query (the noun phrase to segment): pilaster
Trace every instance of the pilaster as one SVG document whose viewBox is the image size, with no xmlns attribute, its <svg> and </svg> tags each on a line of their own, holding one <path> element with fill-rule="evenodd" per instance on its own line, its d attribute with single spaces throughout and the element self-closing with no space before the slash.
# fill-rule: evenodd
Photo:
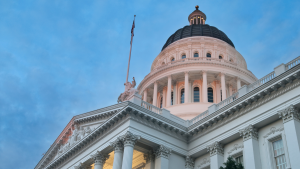
<svg viewBox="0 0 300 169">
<path fill-rule="evenodd" d="M 244 151 L 244 165 L 245 169 L 260 169 L 262 168 L 261 164 L 261 160 L 260 156 L 258 138 L 258 132 L 256 128 L 254 126 L 250 125 L 245 128 L 240 130 L 239 132 L 242 137 L 243 137 Z"/>
<path fill-rule="evenodd" d="M 147 152 L 149 153 L 144 154 L 144 160 L 146 161 L 145 168 L 146 169 L 154 169 L 155 167 L 155 156 L 153 152 L 151 151 Z"/>
<path fill-rule="evenodd" d="M 210 169 L 219 169 L 222 165 L 224 162 L 224 150 L 223 145 L 216 141 L 212 144 L 208 146 L 207 147 L 208 152 L 210 152 L 210 165 L 211 163 Z"/>
<path fill-rule="evenodd" d="M 155 152 L 155 169 L 168 169 L 169 167 L 169 158 L 171 154 L 171 149 L 166 147 L 162 145 L 160 145 L 158 149 Z"/>
<path fill-rule="evenodd" d="M 300 112 L 298 108 L 293 105 L 290 105 L 290 106 L 278 112 L 279 117 L 283 119 L 284 128 L 286 136 L 287 147 L 290 159 L 291 167 L 292 169 L 297 168 L 299 168 L 300 164 L 300 159 L 299 161 L 300 153 Z"/>
</svg>

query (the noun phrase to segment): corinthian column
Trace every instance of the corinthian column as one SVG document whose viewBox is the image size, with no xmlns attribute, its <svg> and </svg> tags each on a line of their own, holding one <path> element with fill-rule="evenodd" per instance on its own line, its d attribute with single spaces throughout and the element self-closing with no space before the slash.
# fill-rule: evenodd
<svg viewBox="0 0 300 169">
<path fill-rule="evenodd" d="M 123 141 L 124 147 L 124 152 L 122 164 L 122 169 L 132 169 L 133 152 L 135 143 L 140 139 L 140 136 L 135 135 L 128 131 L 127 131 L 125 135 L 119 138 Z"/>
<path fill-rule="evenodd" d="M 160 145 L 160 146 L 155 152 L 155 158 L 156 156 L 155 163 L 155 169 L 168 169 L 169 167 L 169 157 L 171 154 L 172 149 L 171 151 L 171 149 L 166 147 L 162 145 Z"/>
<path fill-rule="evenodd" d="M 189 99 L 189 76 L 188 72 L 185 72 L 185 82 L 184 97 L 184 103 L 188 103 Z"/>
<path fill-rule="evenodd" d="M 210 152 L 210 165 L 211 163 L 210 169 L 219 169 L 222 165 L 224 161 L 224 152 L 223 145 L 218 142 L 214 142 L 214 143 L 208 146 L 207 147 L 208 152 Z"/>
<path fill-rule="evenodd" d="M 203 72 L 202 77 L 203 77 L 202 90 L 202 95 L 203 97 L 202 98 L 204 103 L 207 103 L 208 102 L 207 89 L 207 75 L 206 71 L 201 71 Z"/>
<path fill-rule="evenodd" d="M 110 143 L 111 146 L 114 147 L 114 154 L 113 169 L 122 169 L 123 152 L 124 147 L 122 141 L 119 139 L 118 139 L 115 141 Z"/>
<path fill-rule="evenodd" d="M 299 168 L 300 164 L 300 159 L 299 161 L 300 153 L 300 111 L 294 105 L 290 105 L 289 107 L 278 112 L 279 116 L 279 117 L 283 119 L 283 123 L 286 136 L 286 140 L 288 147 L 288 151 L 290 159 L 291 168 L 293 169 L 295 168 Z"/>
<path fill-rule="evenodd" d="M 222 96 L 222 101 L 226 99 L 227 98 L 226 93 L 226 89 L 225 78 L 225 74 L 223 73 L 221 73 L 221 82 Z"/>
<path fill-rule="evenodd" d="M 194 169 L 194 168 L 195 163 L 194 165 L 194 159 L 189 156 L 187 156 L 186 159 L 185 165 L 185 169 Z"/>
<path fill-rule="evenodd" d="M 156 106 L 157 106 L 157 82 L 154 82 L 154 86 L 153 95 L 153 105 Z"/>
<path fill-rule="evenodd" d="M 243 137 L 244 145 L 244 156 L 245 154 L 244 161 L 245 161 L 244 164 L 246 169 L 262 169 L 261 162 L 260 154 L 259 150 L 258 135 L 257 129 L 255 128 L 251 125 L 249 125 L 249 126 L 239 131 L 240 135 Z"/>
<path fill-rule="evenodd" d="M 105 162 L 109 157 L 109 155 L 103 154 L 102 153 L 97 151 L 97 153 L 93 155 L 92 156 L 93 160 L 94 159 L 95 166 L 94 164 L 94 169 L 103 169 L 103 164 L 104 166 Z"/>
</svg>

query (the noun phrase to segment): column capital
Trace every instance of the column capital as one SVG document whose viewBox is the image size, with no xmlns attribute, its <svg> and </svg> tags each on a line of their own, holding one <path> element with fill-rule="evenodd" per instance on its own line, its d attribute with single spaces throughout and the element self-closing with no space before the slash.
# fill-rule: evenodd
<svg viewBox="0 0 300 169">
<path fill-rule="evenodd" d="M 202 74 L 205 73 L 207 73 L 207 70 L 202 70 Z"/>
<path fill-rule="evenodd" d="M 97 151 L 95 154 L 91 155 L 91 156 L 94 161 L 95 165 L 102 165 L 103 166 L 105 162 L 109 157 L 109 155 L 101 153 L 102 152 Z"/>
<path fill-rule="evenodd" d="M 288 122 L 292 120 L 296 120 L 300 122 L 300 112 L 293 104 L 291 105 L 286 108 L 282 110 L 278 111 L 279 118 L 282 118 L 283 119 L 283 123 L 284 123 Z"/>
<path fill-rule="evenodd" d="M 194 159 L 189 156 L 186 156 L 185 167 L 187 169 L 193 169 L 195 164 Z"/>
<path fill-rule="evenodd" d="M 188 76 L 189 72 L 190 71 L 186 71 L 184 72 L 186 76 L 186 73 Z"/>
<path fill-rule="evenodd" d="M 153 162 L 155 158 L 155 156 L 153 152 L 151 151 L 147 152 L 149 153 L 144 154 L 144 160 L 147 162 L 145 163 Z"/>
<path fill-rule="evenodd" d="M 172 78 L 172 75 L 168 75 L 168 78 Z"/>
<path fill-rule="evenodd" d="M 136 135 L 135 135 L 132 133 L 128 131 L 127 131 L 125 135 L 124 135 L 119 138 L 123 141 L 124 147 L 129 146 L 134 147 L 134 146 L 136 143 L 140 138 L 140 136 Z"/>
<path fill-rule="evenodd" d="M 210 156 L 213 156 L 218 154 L 223 155 L 224 153 L 224 149 L 222 144 L 217 141 L 212 144 L 207 146 L 207 149 L 209 153 L 210 151 Z"/>
<path fill-rule="evenodd" d="M 113 142 L 110 142 L 110 144 L 113 148 L 114 147 L 115 154 L 117 152 L 123 152 L 124 146 L 122 140 L 120 140 L 119 138 Z"/>
<path fill-rule="evenodd" d="M 171 154 L 172 150 L 171 149 L 166 147 L 162 145 L 160 145 L 158 149 L 154 152 L 156 157 L 156 158 L 163 157 L 167 159 L 168 159 Z"/>
<path fill-rule="evenodd" d="M 256 128 L 254 127 L 252 126 L 254 125 L 250 125 L 248 126 L 243 129 L 239 130 L 240 136 L 244 137 L 243 138 L 243 140 L 244 142 L 250 139 L 254 139 L 258 140 L 258 132 Z"/>
</svg>

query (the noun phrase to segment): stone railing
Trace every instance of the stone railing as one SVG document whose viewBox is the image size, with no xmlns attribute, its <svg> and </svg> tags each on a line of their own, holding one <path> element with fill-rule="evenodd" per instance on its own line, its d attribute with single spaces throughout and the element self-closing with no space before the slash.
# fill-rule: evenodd
<svg viewBox="0 0 300 169">
<path fill-rule="evenodd" d="M 298 57 L 293 60 L 289 62 L 285 65 L 286 69 L 287 70 L 288 70 L 297 65 L 300 63 L 300 56 Z"/>
<path fill-rule="evenodd" d="M 190 120 L 189 121 L 189 125 L 191 125 L 199 121 L 209 115 L 209 111 L 207 109 L 206 111 L 202 113 Z"/>
<path fill-rule="evenodd" d="M 142 100 L 141 101 L 141 107 L 143 107 L 155 113 L 160 114 L 162 113 L 162 109 L 159 108 L 149 103 Z"/>
<path fill-rule="evenodd" d="M 253 83 L 249 85 L 248 86 L 248 92 L 249 92 L 262 85 L 271 80 L 275 77 L 275 71 L 272 72 L 260 79 Z"/>
<path fill-rule="evenodd" d="M 239 92 L 237 92 L 227 98 L 216 105 L 216 109 L 219 109 L 231 103 L 238 98 L 238 96 Z"/>
<path fill-rule="evenodd" d="M 184 125 L 185 125 L 186 122 L 187 121 L 179 117 L 172 114 L 170 114 L 170 118 L 174 121 L 176 121 L 181 124 Z"/>
<path fill-rule="evenodd" d="M 214 58 L 202 57 L 196 57 L 192 58 L 189 58 L 181 59 L 174 61 L 168 62 L 162 65 L 155 68 L 154 69 L 154 70 L 158 70 L 165 67 L 169 65 L 173 65 L 180 64 L 184 62 L 184 63 L 195 62 L 210 61 L 224 63 L 233 64 L 231 65 L 237 66 L 237 64 L 233 62 L 228 61 L 223 59 Z"/>
</svg>

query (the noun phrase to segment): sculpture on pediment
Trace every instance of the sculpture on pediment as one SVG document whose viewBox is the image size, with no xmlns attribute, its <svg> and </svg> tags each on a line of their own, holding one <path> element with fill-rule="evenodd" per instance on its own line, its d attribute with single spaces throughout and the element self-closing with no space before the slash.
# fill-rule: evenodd
<svg viewBox="0 0 300 169">
<path fill-rule="evenodd" d="M 81 125 L 78 131 L 77 141 L 82 139 L 85 135 L 85 131 Z"/>
<path fill-rule="evenodd" d="M 127 101 L 130 97 L 131 96 L 136 93 L 138 93 L 138 90 L 134 88 L 136 86 L 136 82 L 134 76 L 133 79 L 132 83 L 128 82 L 124 83 L 125 87 L 125 91 L 123 93 L 122 92 L 118 98 L 118 103 L 122 102 Z"/>
<path fill-rule="evenodd" d="M 91 133 L 92 130 L 91 129 L 88 125 L 85 130 L 85 136 Z"/>
</svg>

